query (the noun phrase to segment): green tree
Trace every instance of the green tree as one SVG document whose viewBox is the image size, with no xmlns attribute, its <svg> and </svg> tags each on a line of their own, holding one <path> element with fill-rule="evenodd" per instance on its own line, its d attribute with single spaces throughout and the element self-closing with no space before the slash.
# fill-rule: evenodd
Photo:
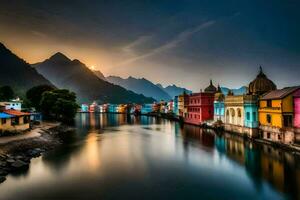
<svg viewBox="0 0 300 200">
<path fill-rule="evenodd" d="M 36 86 L 30 89 L 26 92 L 26 97 L 28 101 L 29 99 L 30 106 L 37 108 L 35 109 L 39 111 L 40 111 L 40 105 L 43 93 L 45 92 L 54 90 L 55 88 L 54 86 L 46 85 L 38 85 L 40 86 Z"/>
<path fill-rule="evenodd" d="M 51 91 L 47 91 L 42 94 L 42 98 L 41 100 L 40 107 L 44 117 L 49 119 L 53 119 L 65 122 L 68 122 L 73 120 L 77 111 L 79 107 L 76 103 L 76 94 L 68 90 L 62 89 L 56 89 Z"/>
<path fill-rule="evenodd" d="M 3 86 L 1 87 L 0 88 L 0 100 L 3 101 L 8 101 L 14 98 L 14 93 L 13 89 L 9 86 Z"/>
</svg>

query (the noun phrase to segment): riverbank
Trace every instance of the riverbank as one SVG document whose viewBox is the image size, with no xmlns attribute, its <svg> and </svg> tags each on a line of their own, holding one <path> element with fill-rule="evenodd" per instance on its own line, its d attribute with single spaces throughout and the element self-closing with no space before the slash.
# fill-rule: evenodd
<svg viewBox="0 0 300 200">
<path fill-rule="evenodd" d="M 28 169 L 30 162 L 32 158 L 40 156 L 43 152 L 48 151 L 52 149 L 61 144 L 62 144 L 62 140 L 60 138 L 61 134 L 71 133 L 73 129 L 67 126 L 57 123 L 44 122 L 39 125 L 34 126 L 32 129 L 26 132 L 19 135 L 3 137 L 0 138 L 0 184 L 6 180 L 6 175 Z"/>
</svg>

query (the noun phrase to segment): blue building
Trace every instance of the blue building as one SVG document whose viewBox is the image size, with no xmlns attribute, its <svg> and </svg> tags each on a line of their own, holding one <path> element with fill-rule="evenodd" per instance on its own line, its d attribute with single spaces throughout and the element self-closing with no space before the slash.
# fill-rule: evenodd
<svg viewBox="0 0 300 200">
<path fill-rule="evenodd" d="M 247 95 L 245 96 L 244 105 L 244 126 L 250 128 L 258 128 L 259 123 L 258 120 L 258 100 L 257 96 L 253 95 Z"/>
<path fill-rule="evenodd" d="M 141 114 L 147 114 L 152 112 L 153 110 L 153 105 L 151 104 L 143 104 L 141 107 Z"/>
<path fill-rule="evenodd" d="M 224 123 L 225 121 L 225 108 L 224 99 L 225 97 L 221 90 L 220 86 L 218 84 L 218 88 L 216 94 L 215 92 L 214 109 L 214 121 L 220 121 Z"/>
<path fill-rule="evenodd" d="M 81 107 L 81 112 L 89 112 L 89 105 L 87 104 L 82 104 Z"/>
<path fill-rule="evenodd" d="M 108 107 L 108 112 L 111 113 L 117 113 L 118 111 L 118 105 L 116 104 L 109 104 Z"/>
<path fill-rule="evenodd" d="M 173 106 L 173 113 L 177 116 L 179 116 L 179 112 L 178 101 L 179 97 L 177 96 L 174 97 Z"/>
</svg>

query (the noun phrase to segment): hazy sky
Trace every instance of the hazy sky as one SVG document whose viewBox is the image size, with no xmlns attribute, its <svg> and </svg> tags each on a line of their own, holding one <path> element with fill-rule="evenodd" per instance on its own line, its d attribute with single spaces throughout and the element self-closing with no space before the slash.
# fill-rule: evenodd
<svg viewBox="0 0 300 200">
<path fill-rule="evenodd" d="M 59 50 L 71 58 L 77 58 L 88 65 L 100 70 L 106 75 L 111 75 L 144 77 L 156 83 L 160 82 L 164 85 L 175 84 L 197 91 L 206 86 L 211 78 L 222 85 L 230 87 L 238 87 L 248 84 L 257 74 L 259 65 L 262 65 L 267 75 L 280 87 L 291 85 L 300 85 L 300 0 L 292 0 L 189 0 L 104 0 L 42 1 L 2 0 L 0 7 L 0 41 L 30 63 L 40 62 Z"/>
</svg>

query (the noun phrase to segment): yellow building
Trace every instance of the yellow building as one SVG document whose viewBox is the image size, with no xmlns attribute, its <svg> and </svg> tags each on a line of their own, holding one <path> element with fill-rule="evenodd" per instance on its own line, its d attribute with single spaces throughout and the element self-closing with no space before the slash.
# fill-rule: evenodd
<svg viewBox="0 0 300 200">
<path fill-rule="evenodd" d="M 4 110 L 1 112 L 0 113 L 0 130 L 3 131 L 22 131 L 26 130 L 30 128 L 30 114 L 15 110 L 11 109 L 9 110 Z"/>
<path fill-rule="evenodd" d="M 259 119 L 262 136 L 265 139 L 277 142 L 286 143 L 293 143 L 295 138 L 293 127 L 294 104 L 293 95 L 296 91 L 300 90 L 300 87 L 289 87 L 279 90 L 273 90 L 262 96 L 259 102 Z"/>
</svg>

